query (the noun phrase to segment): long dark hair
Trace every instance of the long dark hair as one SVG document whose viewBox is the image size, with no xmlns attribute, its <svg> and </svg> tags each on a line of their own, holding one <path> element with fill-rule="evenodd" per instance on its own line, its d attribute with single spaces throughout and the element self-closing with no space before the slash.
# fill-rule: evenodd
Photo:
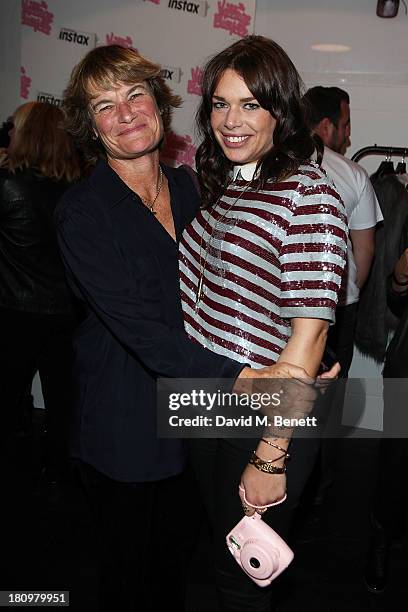
<svg viewBox="0 0 408 612">
<path fill-rule="evenodd" d="M 294 174 L 301 163 L 308 159 L 313 153 L 315 146 L 306 123 L 302 91 L 303 85 L 297 70 L 284 50 L 277 43 L 265 37 L 252 35 L 241 39 L 213 57 L 204 67 L 202 83 L 202 99 L 196 115 L 197 129 L 202 140 L 196 155 L 196 164 L 201 187 L 204 207 L 217 199 L 221 193 L 233 164 L 225 156 L 216 140 L 211 127 L 212 98 L 217 85 L 225 70 L 232 69 L 244 79 L 246 85 L 261 106 L 271 114 L 277 122 L 273 136 L 273 148 L 262 157 L 259 177 L 256 181 L 256 187 L 262 188 L 270 177 L 280 181 Z"/>
</svg>

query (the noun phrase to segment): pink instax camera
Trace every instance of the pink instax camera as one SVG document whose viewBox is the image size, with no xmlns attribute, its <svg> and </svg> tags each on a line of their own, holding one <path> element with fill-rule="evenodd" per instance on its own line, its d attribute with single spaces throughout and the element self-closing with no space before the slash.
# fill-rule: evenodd
<svg viewBox="0 0 408 612">
<path fill-rule="evenodd" d="M 260 515 L 256 512 L 252 517 L 244 516 L 226 537 L 227 546 L 238 563 L 250 578 L 257 584 L 262 587 L 269 585 L 291 562 L 294 556 L 293 552 L 285 542 L 271 527 L 264 523 Z"/>
</svg>

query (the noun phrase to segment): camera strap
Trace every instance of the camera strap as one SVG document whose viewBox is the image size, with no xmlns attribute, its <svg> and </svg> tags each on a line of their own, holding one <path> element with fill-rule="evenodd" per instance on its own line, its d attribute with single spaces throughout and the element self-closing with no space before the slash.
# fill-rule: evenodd
<svg viewBox="0 0 408 612">
<path fill-rule="evenodd" d="M 269 504 L 255 505 L 251 503 L 246 499 L 245 492 L 245 488 L 240 483 L 239 488 L 239 489 L 243 496 L 243 500 L 246 505 L 256 509 L 263 508 L 267 508 L 278 505 L 285 501 L 287 497 L 287 496 L 286 492 L 285 494 L 281 499 Z"/>
</svg>

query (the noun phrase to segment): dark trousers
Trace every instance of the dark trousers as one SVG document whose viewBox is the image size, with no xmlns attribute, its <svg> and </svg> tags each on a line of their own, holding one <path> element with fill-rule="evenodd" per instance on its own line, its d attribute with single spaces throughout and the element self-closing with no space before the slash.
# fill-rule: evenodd
<svg viewBox="0 0 408 612">
<path fill-rule="evenodd" d="M 191 460 L 198 482 L 201 495 L 210 519 L 213 534 L 213 556 L 221 612 L 270 612 L 271 608 L 274 582 L 270 587 L 259 587 L 247 576 L 233 558 L 226 545 L 226 535 L 244 515 L 238 492 L 241 475 L 249 460 L 252 450 L 257 446 L 257 440 L 248 440 L 239 446 L 231 440 L 215 439 L 199 439 L 190 441 Z M 270 509 L 263 515 L 263 519 L 285 539 L 288 535 L 293 514 L 316 458 L 320 440 L 293 439 L 290 446 L 291 460 L 288 465 L 287 478 L 287 501 Z"/>
<path fill-rule="evenodd" d="M 343 408 L 346 386 L 345 384 L 336 384 L 327 390 L 324 400 L 326 405 L 330 406 L 327 425 L 327 437 L 323 436 L 320 454 L 320 460 L 316 469 L 321 472 L 317 476 L 319 483 L 318 488 L 322 492 L 333 482 L 340 445 L 340 439 L 334 435 L 340 428 L 343 412 Z M 357 317 L 358 303 L 345 306 L 339 306 L 336 310 L 336 322 L 329 330 L 327 343 L 336 355 L 341 367 L 340 378 L 346 379 L 353 359 L 355 329 Z"/>
<path fill-rule="evenodd" d="M 88 498 L 95 521 L 99 552 L 99 584 L 98 611 L 108 612 L 119 610 L 123 612 L 139 612 L 174 609 L 180 612 L 185 611 L 185 592 L 189 566 L 195 546 L 199 521 L 199 509 L 194 479 L 188 470 L 183 474 L 155 482 L 123 483 L 111 479 L 87 464 L 80 462 L 78 466 L 80 477 Z"/>
<path fill-rule="evenodd" d="M 341 367 L 340 377 L 347 378 L 350 367 L 352 362 L 354 349 L 354 339 L 358 308 L 358 303 L 354 303 L 346 306 L 339 306 L 336 310 L 336 322 L 329 330 L 327 343 L 336 354 Z"/>
<path fill-rule="evenodd" d="M 76 321 L 69 315 L 27 313 L 0 308 L 0 390 L 2 417 L 0 440 L 2 448 L 8 443 L 14 433 L 20 416 L 19 411 L 23 399 L 30 387 L 34 373 L 38 368 L 46 411 L 46 463 L 51 470 L 58 471 L 64 467 L 67 459 L 71 403 L 71 375 L 72 359 L 71 336 Z"/>
<path fill-rule="evenodd" d="M 405 530 L 408 516 L 408 489 L 407 484 L 408 480 L 405 476 L 408 462 L 408 437 L 401 438 L 396 436 L 407 434 L 408 417 L 406 408 L 407 400 L 407 383 L 405 379 L 384 378 L 383 395 L 384 414 L 383 421 L 384 436 L 380 441 L 376 469 L 377 479 L 373 503 L 373 513 L 376 520 L 384 530 L 389 540 L 400 539 Z"/>
</svg>

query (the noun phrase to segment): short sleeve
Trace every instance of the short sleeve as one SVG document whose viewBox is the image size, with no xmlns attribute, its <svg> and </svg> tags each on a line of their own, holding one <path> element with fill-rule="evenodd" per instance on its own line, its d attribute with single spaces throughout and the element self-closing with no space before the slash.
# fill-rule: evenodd
<svg viewBox="0 0 408 612">
<path fill-rule="evenodd" d="M 280 308 L 282 317 L 290 319 L 297 317 L 308 318 L 318 318 L 334 322 L 335 313 L 342 276 L 346 262 L 347 238 L 347 226 L 344 206 L 339 195 L 330 180 L 325 176 L 316 173 L 315 178 L 307 183 L 299 184 L 293 209 L 281 248 L 280 256 L 281 278 Z"/>
<path fill-rule="evenodd" d="M 349 229 L 356 230 L 362 230 L 372 228 L 376 226 L 376 224 L 383 220 L 383 216 L 374 189 L 368 176 L 362 168 L 362 171 L 360 175 L 360 193 L 357 205 L 351 214 L 348 221 Z"/>
</svg>

